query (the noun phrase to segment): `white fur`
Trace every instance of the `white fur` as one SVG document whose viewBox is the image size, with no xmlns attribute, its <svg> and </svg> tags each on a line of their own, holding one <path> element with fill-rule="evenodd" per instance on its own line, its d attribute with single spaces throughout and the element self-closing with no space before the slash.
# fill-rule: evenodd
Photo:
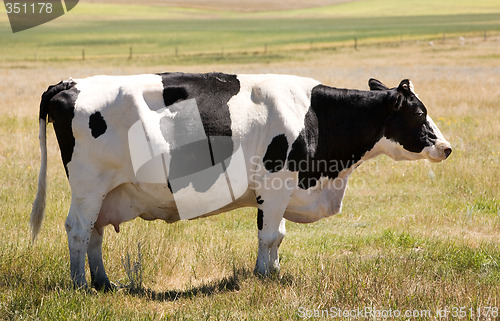
<svg viewBox="0 0 500 321">
<path fill-rule="evenodd" d="M 434 162 L 439 162 L 447 158 L 444 152 L 445 149 L 451 148 L 451 144 L 445 139 L 443 135 L 439 129 L 433 121 L 430 116 L 427 115 L 427 120 L 436 136 L 436 141 L 433 146 L 425 147 L 422 153 L 427 157 L 424 157 Z"/>
<path fill-rule="evenodd" d="M 30 223 L 32 234 L 32 241 L 36 241 L 35 240 L 40 230 L 44 215 L 45 208 L 46 204 L 46 193 L 47 163 L 47 156 L 46 133 L 46 119 L 39 119 L 39 141 L 41 153 L 41 163 L 38 182 L 37 193 L 33 204 L 32 211 L 30 215 Z"/>
</svg>

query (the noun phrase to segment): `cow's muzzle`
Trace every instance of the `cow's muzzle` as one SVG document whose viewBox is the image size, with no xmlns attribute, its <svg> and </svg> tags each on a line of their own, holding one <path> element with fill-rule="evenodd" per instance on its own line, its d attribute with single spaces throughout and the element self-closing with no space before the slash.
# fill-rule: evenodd
<svg viewBox="0 0 500 321">
<path fill-rule="evenodd" d="M 450 147 L 446 148 L 445 148 L 443 152 L 444 152 L 445 158 L 445 159 L 449 157 L 449 156 L 452 152 L 452 148 Z"/>
</svg>

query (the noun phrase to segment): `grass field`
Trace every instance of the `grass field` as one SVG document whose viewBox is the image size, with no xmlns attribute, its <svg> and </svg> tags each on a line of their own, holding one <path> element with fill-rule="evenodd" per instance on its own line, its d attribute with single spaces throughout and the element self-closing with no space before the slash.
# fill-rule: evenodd
<svg viewBox="0 0 500 321">
<path fill-rule="evenodd" d="M 500 39 L 495 31 L 500 28 L 498 3 L 491 1 L 458 1 L 448 16 L 442 7 L 435 9 L 410 15 L 411 2 L 391 16 L 381 9 L 366 19 L 369 0 L 338 5 L 351 8 L 348 14 L 334 6 L 320 9 L 302 9 L 297 11 L 248 13 L 211 11 L 210 20 L 200 20 L 206 9 L 178 9 L 173 21 L 163 22 L 157 8 L 149 21 L 146 17 L 152 7 L 134 7 L 135 19 L 123 8 L 112 23 L 90 15 L 101 7 L 83 3 L 72 24 L 70 15 L 27 32 L 11 35 L 6 20 L 0 20 L 0 88 L 0 302 L 0 320 L 111 320 L 115 319 L 234 320 L 297 320 L 314 312 L 365 309 L 413 311 L 412 317 L 391 319 L 427 320 L 431 319 L 498 320 L 500 305 L 500 90 Z M 36 189 L 39 160 L 37 115 L 40 96 L 47 86 L 71 76 L 75 78 L 98 74 L 133 74 L 168 70 L 203 72 L 214 70 L 233 73 L 286 73 L 312 77 L 332 86 L 366 89 L 369 77 L 375 77 L 392 86 L 409 77 L 434 120 L 453 146 L 453 154 L 444 163 L 398 162 L 382 157 L 362 165 L 352 176 L 341 214 L 313 224 L 287 224 L 287 235 L 280 249 L 282 268 L 281 278 L 261 279 L 252 275 L 257 251 L 256 210 L 243 209 L 196 221 L 171 224 L 138 220 L 121 225 L 119 234 L 106 228 L 103 250 L 104 262 L 111 280 L 126 284 L 130 282 L 124 265 L 128 254 L 133 266 L 141 257 L 142 288 L 109 294 L 71 290 L 69 259 L 64 221 L 70 204 L 70 193 L 53 131 L 48 127 L 49 183 L 46 217 L 37 243 L 30 245 L 29 216 Z M 464 318 L 452 317 L 452 309 L 464 307 Z M 437 310 L 448 308 L 447 318 L 439 318 Z M 349 42 L 352 37 L 360 39 L 357 51 Z M 328 16 L 316 19 L 310 15 L 316 10 Z M 134 59 L 127 59 L 129 45 L 134 47 Z M 79 56 L 84 45 L 87 56 L 84 62 Z M 485 42 L 482 31 L 488 26 L 489 33 Z M 220 43 L 224 43 L 224 56 L 220 55 Z M 177 58 L 173 50 L 177 44 L 180 53 Z M 391 1 L 380 1 L 386 8 Z"/>
<path fill-rule="evenodd" d="M 127 60 L 132 47 L 133 61 L 142 64 L 203 64 L 217 61 L 226 63 L 243 62 L 295 60 L 297 51 L 308 51 L 312 48 L 336 48 L 340 46 L 353 46 L 355 38 L 362 45 L 368 42 L 378 41 L 433 40 L 453 36 L 483 36 L 485 30 L 491 36 L 500 32 L 500 5 L 492 1 L 480 1 L 472 6 L 468 1 L 444 2 L 437 6 L 427 0 L 417 6 L 410 2 L 398 6 L 396 1 L 381 1 L 365 0 L 318 8 L 278 11 L 264 11 L 250 14 L 243 12 L 197 9 L 172 8 L 163 6 L 149 6 L 106 4 L 80 4 L 64 16 L 50 23 L 16 34 L 10 32 L 6 15 L 0 15 L 0 39 L 3 46 L 0 61 L 11 63 L 30 61 L 56 62 L 82 60 L 82 50 L 85 51 L 85 59 L 110 61 L 114 59 Z"/>
</svg>

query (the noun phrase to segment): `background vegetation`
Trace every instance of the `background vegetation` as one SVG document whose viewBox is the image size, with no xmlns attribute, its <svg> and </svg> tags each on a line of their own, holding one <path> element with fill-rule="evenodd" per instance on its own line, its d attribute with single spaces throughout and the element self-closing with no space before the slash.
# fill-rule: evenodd
<svg viewBox="0 0 500 321">
<path fill-rule="evenodd" d="M 430 310 L 435 318 L 437 309 L 467 307 L 467 319 L 491 320 L 496 316 L 487 307 L 500 307 L 500 187 L 499 89 L 500 77 L 500 6 L 497 1 L 374 1 L 362 0 L 324 7 L 277 11 L 255 10 L 229 11 L 223 6 L 211 8 L 175 8 L 147 5 L 83 3 L 58 20 L 22 33 L 11 34 L 5 14 L 0 14 L 0 240 L 0 319 L 163 319 L 278 320 L 301 319 L 300 309 L 353 309 L 371 307 L 381 310 Z M 287 223 L 288 234 L 281 247 L 282 277 L 263 280 L 252 275 L 257 249 L 255 209 L 242 209 L 206 219 L 171 224 L 138 220 L 123 224 L 120 233 L 105 229 L 104 260 L 110 279 L 126 284 L 131 282 L 123 263 L 141 263 L 142 286 L 109 294 L 71 290 L 69 275 L 69 258 L 64 222 L 71 199 L 55 138 L 49 125 L 49 191 L 46 218 L 36 245 L 30 245 L 28 216 L 35 193 L 39 162 L 37 115 L 40 95 L 49 85 L 70 77 L 78 78 L 97 74 L 133 74 L 169 70 L 204 72 L 213 70 L 235 73 L 286 73 L 312 77 L 332 86 L 366 89 L 368 78 L 375 77 L 394 87 L 402 78 L 410 78 L 434 120 L 452 144 L 454 152 L 448 160 L 438 165 L 425 162 L 394 162 L 384 156 L 363 165 L 353 174 L 341 214 L 310 225 Z"/>
<path fill-rule="evenodd" d="M 433 40 L 456 34 L 482 36 L 486 33 L 497 34 L 500 29 L 500 5 L 492 1 L 447 1 L 437 4 L 433 1 L 407 1 L 403 3 L 390 0 L 377 1 L 366 0 L 343 3 L 332 6 L 284 11 L 236 12 L 216 10 L 154 6 L 123 4 L 101 4 L 81 3 L 66 15 L 50 23 L 14 35 L 9 29 L 6 13 L 0 17 L 0 37 L 3 46 L 0 60 L 6 62 L 33 61 L 58 62 L 72 60 L 82 60 L 82 50 L 86 59 L 97 59 L 101 62 L 116 58 L 125 59 L 130 58 L 130 49 L 137 63 L 154 65 L 165 64 L 198 64 L 216 60 L 241 63 L 261 61 L 295 60 L 298 51 L 325 48 L 333 49 L 343 46 L 354 46 L 354 39 L 359 40 L 359 45 L 375 41 Z"/>
</svg>

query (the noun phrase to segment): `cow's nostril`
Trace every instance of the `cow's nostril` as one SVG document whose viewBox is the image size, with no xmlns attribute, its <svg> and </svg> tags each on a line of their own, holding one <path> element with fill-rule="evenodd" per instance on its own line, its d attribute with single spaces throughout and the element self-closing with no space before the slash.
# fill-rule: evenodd
<svg viewBox="0 0 500 321">
<path fill-rule="evenodd" d="M 444 151 L 445 156 L 446 158 L 451 154 L 452 150 L 451 148 L 446 148 Z"/>
</svg>

